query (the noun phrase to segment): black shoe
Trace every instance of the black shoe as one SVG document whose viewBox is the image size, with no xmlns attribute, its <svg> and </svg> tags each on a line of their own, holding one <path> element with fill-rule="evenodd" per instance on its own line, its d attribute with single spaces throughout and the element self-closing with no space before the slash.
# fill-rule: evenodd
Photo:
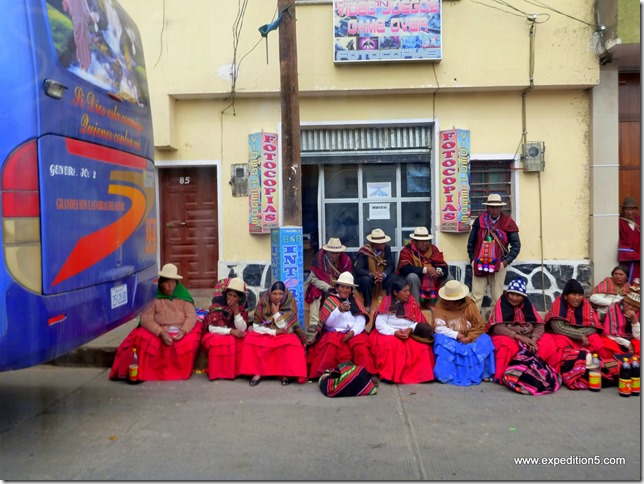
<svg viewBox="0 0 644 484">
<path fill-rule="evenodd" d="M 281 385 L 284 386 L 290 385 L 291 381 L 288 377 L 283 377 L 281 380 Z"/>
<path fill-rule="evenodd" d="M 253 387 L 259 384 L 261 379 L 261 377 L 254 377 L 249 381 L 249 385 L 252 387 Z"/>
</svg>

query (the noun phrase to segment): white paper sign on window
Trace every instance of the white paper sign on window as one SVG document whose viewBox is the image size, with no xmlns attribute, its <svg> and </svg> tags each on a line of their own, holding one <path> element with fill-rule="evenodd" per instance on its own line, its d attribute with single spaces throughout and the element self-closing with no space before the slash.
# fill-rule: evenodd
<svg viewBox="0 0 644 484">
<path fill-rule="evenodd" d="M 392 193 L 391 182 L 371 182 L 367 184 L 367 198 L 390 198 Z"/>
<path fill-rule="evenodd" d="M 369 220 L 390 220 L 390 203 L 370 203 L 369 206 Z"/>
</svg>

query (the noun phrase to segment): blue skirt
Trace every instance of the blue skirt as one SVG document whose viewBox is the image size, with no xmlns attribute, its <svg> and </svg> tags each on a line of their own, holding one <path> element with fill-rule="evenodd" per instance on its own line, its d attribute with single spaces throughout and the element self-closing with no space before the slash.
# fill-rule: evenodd
<svg viewBox="0 0 644 484">
<path fill-rule="evenodd" d="M 448 383 L 461 386 L 477 385 L 485 378 L 493 378 L 495 371 L 494 347 L 490 337 L 486 334 L 482 334 L 472 343 L 461 343 L 456 340 L 440 334 L 435 334 L 433 347 L 436 360 L 434 371 L 435 379 L 442 383 Z"/>
</svg>

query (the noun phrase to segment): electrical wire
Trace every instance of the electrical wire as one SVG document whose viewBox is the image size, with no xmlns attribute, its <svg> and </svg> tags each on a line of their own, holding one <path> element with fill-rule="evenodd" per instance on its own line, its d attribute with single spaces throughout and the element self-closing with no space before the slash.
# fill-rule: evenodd
<svg viewBox="0 0 644 484">
<path fill-rule="evenodd" d="M 587 22 L 560 11 L 554 8 L 539 0 L 523 0 L 525 2 L 535 6 L 549 10 L 566 17 L 586 25 L 590 27 L 594 30 L 598 30 L 600 27 L 597 25 L 591 24 Z"/>
<path fill-rule="evenodd" d="M 162 55 L 163 47 L 163 37 L 165 28 L 166 18 L 166 5 L 165 0 L 163 0 L 163 4 L 162 11 L 163 15 L 162 20 L 162 28 L 160 34 L 160 48 L 159 55 L 154 65 L 155 69 L 160 60 Z"/>
</svg>

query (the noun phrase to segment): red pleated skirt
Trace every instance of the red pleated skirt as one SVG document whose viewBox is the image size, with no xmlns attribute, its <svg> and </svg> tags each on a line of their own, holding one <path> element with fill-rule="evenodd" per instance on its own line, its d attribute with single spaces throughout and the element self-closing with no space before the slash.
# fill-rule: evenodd
<svg viewBox="0 0 644 484">
<path fill-rule="evenodd" d="M 606 336 L 602 336 L 602 340 L 606 357 L 613 359 L 615 354 L 620 354 L 629 353 L 629 351 L 621 346 L 617 343 L 611 339 Z M 632 353 L 639 355 L 641 350 L 640 340 L 632 339 L 631 342 L 633 346 L 634 352 Z"/>
<path fill-rule="evenodd" d="M 135 328 L 119 346 L 109 377 L 111 379 L 126 379 L 129 365 L 132 354 L 132 348 L 136 348 L 139 361 L 139 377 L 140 381 L 165 380 L 184 380 L 190 378 L 200 343 L 202 327 L 202 323 L 198 320 L 193 330 L 178 341 L 169 346 L 164 344 L 159 337 L 154 335 L 144 328 L 140 327 Z"/>
<path fill-rule="evenodd" d="M 240 369 L 240 374 L 249 375 L 288 377 L 297 378 L 299 383 L 306 383 L 307 370 L 305 350 L 297 335 L 291 333 L 274 336 L 248 331 L 244 340 Z"/>
<path fill-rule="evenodd" d="M 245 338 L 238 338 L 232 335 L 227 335 L 215 334 L 208 332 L 203 336 L 202 343 L 203 348 L 208 357 L 207 372 L 209 380 L 222 379 L 233 379 L 240 375 L 241 362 L 244 343 Z"/>
<path fill-rule="evenodd" d="M 364 366 L 367 371 L 371 374 L 376 374 L 375 364 L 370 349 L 370 341 L 368 335 L 364 332 L 352 337 L 346 342 L 344 342 L 345 333 L 335 332 L 327 332 L 322 335 L 321 339 L 307 350 L 307 363 L 309 367 L 309 378 L 317 378 L 324 373 L 325 370 L 337 367 L 340 362 L 350 361 L 357 365 Z"/>
<path fill-rule="evenodd" d="M 591 352 L 596 352 L 600 358 L 606 358 L 601 336 L 594 334 L 588 336 L 589 345 L 585 348 L 579 343 L 561 334 L 549 333 L 544 333 L 538 342 L 538 355 L 554 368 L 558 372 L 560 372 L 562 355 L 565 348 L 569 347 L 577 349 L 585 349 Z"/>
<path fill-rule="evenodd" d="M 515 339 L 504 335 L 492 335 L 491 339 L 494 345 L 495 351 L 495 373 L 494 378 L 499 380 L 501 380 L 510 361 L 519 351 L 519 346 Z"/>
<path fill-rule="evenodd" d="M 374 327 L 369 336 L 377 373 L 380 379 L 398 383 L 409 384 L 433 381 L 434 377 L 433 369 L 435 364 L 434 354 L 430 345 L 418 342 L 410 338 L 404 341 L 394 336 L 381 335 Z"/>
</svg>

